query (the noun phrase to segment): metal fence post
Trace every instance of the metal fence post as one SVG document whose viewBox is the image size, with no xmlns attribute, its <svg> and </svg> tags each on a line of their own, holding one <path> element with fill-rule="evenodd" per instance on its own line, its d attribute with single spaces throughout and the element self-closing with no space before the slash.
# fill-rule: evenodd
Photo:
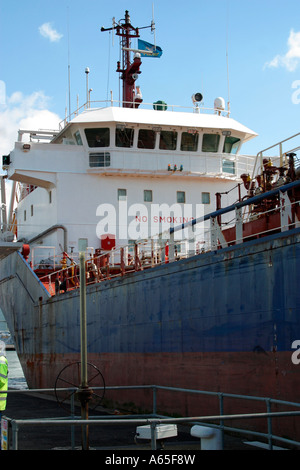
<svg viewBox="0 0 300 470">
<path fill-rule="evenodd" d="M 151 423 L 151 448 L 152 450 L 156 450 L 157 449 L 156 440 L 156 423 L 152 422 Z"/>
<path fill-rule="evenodd" d="M 71 398 L 71 416 L 74 420 L 75 418 L 75 400 L 74 393 L 72 393 Z M 71 427 L 71 447 L 73 451 L 75 448 L 75 427 L 73 424 Z"/>
<path fill-rule="evenodd" d="M 11 421 L 12 431 L 12 450 L 18 450 L 18 433 L 19 427 L 17 423 L 13 420 Z"/>
<path fill-rule="evenodd" d="M 272 417 L 269 415 L 267 419 L 268 427 L 268 436 L 269 450 L 273 450 L 272 435 Z M 266 399 L 267 411 L 267 413 L 271 413 L 271 401 L 270 399 Z"/>
<path fill-rule="evenodd" d="M 155 387 L 152 388 L 153 392 L 153 415 L 156 415 L 157 409 L 157 388 Z"/>
<path fill-rule="evenodd" d="M 223 416 L 224 412 L 224 398 L 223 393 L 219 393 L 219 400 L 220 412 L 220 416 Z M 222 443 L 222 449 L 224 449 L 224 420 L 220 420 L 220 427 L 222 431 L 221 439 Z"/>
</svg>

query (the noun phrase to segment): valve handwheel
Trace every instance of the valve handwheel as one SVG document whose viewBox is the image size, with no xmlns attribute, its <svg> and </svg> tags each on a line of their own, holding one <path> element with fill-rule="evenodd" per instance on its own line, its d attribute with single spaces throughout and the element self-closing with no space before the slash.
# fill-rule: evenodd
<svg viewBox="0 0 300 470">
<path fill-rule="evenodd" d="M 81 362 L 74 362 L 64 367 L 58 375 L 55 384 L 55 394 L 57 401 L 61 407 L 65 409 L 70 413 L 70 400 L 74 394 L 75 403 L 79 401 L 78 398 L 81 388 Z M 87 381 L 89 389 L 89 396 L 88 400 L 89 404 L 89 409 L 93 410 L 98 406 L 99 406 L 104 397 L 105 391 L 105 382 L 103 376 L 98 368 L 93 364 L 87 362 Z M 65 389 L 67 390 L 60 390 Z"/>
</svg>

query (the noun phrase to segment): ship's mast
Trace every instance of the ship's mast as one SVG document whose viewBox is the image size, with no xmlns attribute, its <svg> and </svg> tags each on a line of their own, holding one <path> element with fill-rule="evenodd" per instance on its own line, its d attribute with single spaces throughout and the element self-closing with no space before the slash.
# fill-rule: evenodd
<svg viewBox="0 0 300 470">
<path fill-rule="evenodd" d="M 116 35 L 121 36 L 122 62 L 122 68 L 119 60 L 117 63 L 117 72 L 122 74 L 121 78 L 123 81 L 123 107 L 138 107 L 142 100 L 136 93 L 135 82 L 138 76 L 141 72 L 140 69 L 141 63 L 140 55 L 136 53 L 132 63 L 130 58 L 131 48 L 131 39 L 140 37 L 139 33 L 139 29 L 132 26 L 130 20 L 129 12 L 126 9 L 125 14 L 125 18 L 123 23 L 120 22 L 111 28 L 106 28 L 102 27 L 100 31 L 116 30 Z"/>
</svg>

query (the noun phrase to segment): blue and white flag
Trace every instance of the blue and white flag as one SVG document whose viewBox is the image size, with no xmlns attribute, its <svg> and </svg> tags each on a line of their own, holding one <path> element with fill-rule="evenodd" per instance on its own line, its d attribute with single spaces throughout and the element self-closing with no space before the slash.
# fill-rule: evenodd
<svg viewBox="0 0 300 470">
<path fill-rule="evenodd" d="M 158 58 L 161 57 L 163 51 L 162 50 L 159 46 L 156 46 L 145 41 L 138 39 L 138 49 L 141 54 L 142 57 L 154 57 Z M 145 51 L 145 53 L 144 53 L 140 51 Z"/>
</svg>

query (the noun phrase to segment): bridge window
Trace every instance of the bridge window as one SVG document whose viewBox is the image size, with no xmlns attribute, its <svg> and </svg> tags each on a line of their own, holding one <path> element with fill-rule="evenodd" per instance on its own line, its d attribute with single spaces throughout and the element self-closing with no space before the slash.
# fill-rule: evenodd
<svg viewBox="0 0 300 470">
<path fill-rule="evenodd" d="M 74 135 L 77 145 L 83 145 L 79 129 Z"/>
<path fill-rule="evenodd" d="M 198 133 L 196 132 L 192 133 L 188 132 L 183 132 L 181 138 L 181 150 L 184 151 L 197 151 L 198 145 Z"/>
<path fill-rule="evenodd" d="M 110 144 L 110 129 L 108 128 L 94 128 L 92 129 L 85 129 L 85 133 L 88 143 L 89 147 L 108 147 Z"/>
<path fill-rule="evenodd" d="M 160 134 L 160 139 L 159 148 L 163 150 L 176 150 L 177 142 L 177 132 L 173 131 L 161 131 Z"/>
<path fill-rule="evenodd" d="M 156 135 L 155 131 L 148 129 L 141 129 L 139 130 L 138 139 L 138 148 L 153 149 L 155 148 Z"/>
<path fill-rule="evenodd" d="M 224 143 L 223 152 L 226 153 L 236 154 L 240 143 L 240 139 L 235 137 L 229 136 L 228 135 L 225 139 Z"/>
<path fill-rule="evenodd" d="M 217 152 L 219 147 L 220 135 L 218 134 L 204 134 L 203 136 L 202 147 L 202 151 L 205 152 Z"/>
<path fill-rule="evenodd" d="M 119 147 L 126 147 L 128 148 L 133 146 L 134 129 L 122 128 L 118 128 L 117 126 L 116 131 L 116 146 Z"/>
</svg>

